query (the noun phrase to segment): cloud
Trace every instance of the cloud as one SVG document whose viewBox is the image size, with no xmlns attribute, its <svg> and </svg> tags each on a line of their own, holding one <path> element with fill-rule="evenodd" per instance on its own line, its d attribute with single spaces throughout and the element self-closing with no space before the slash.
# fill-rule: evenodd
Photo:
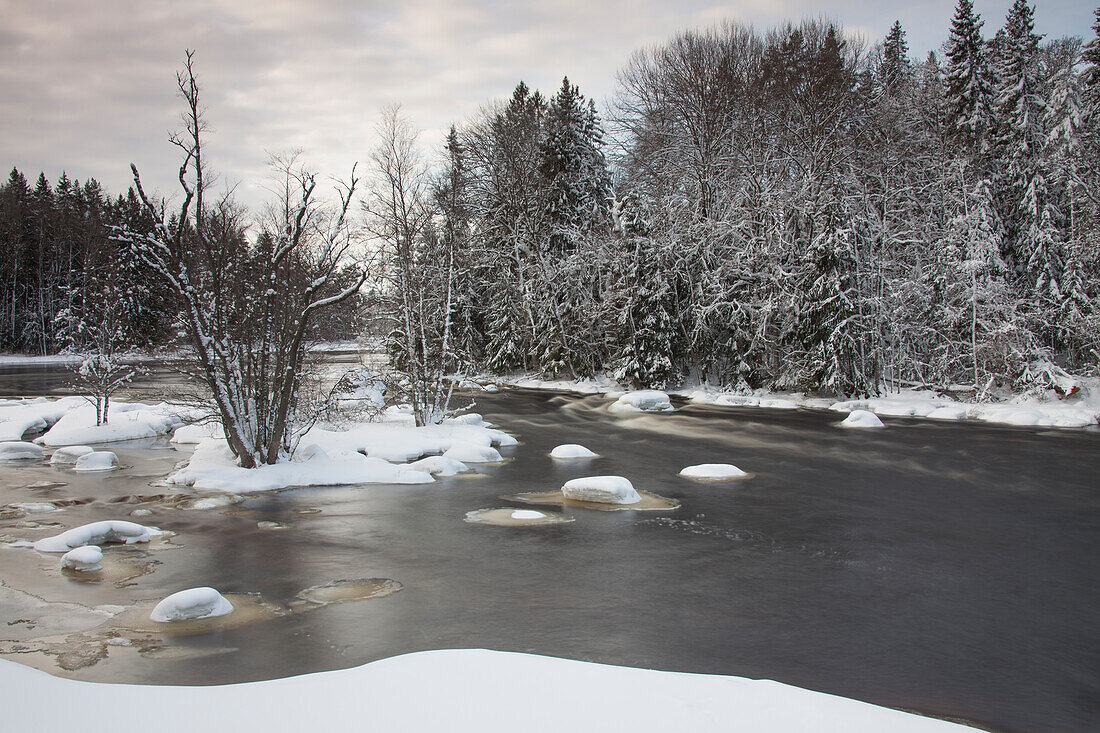
<svg viewBox="0 0 1100 733">
<path fill-rule="evenodd" d="M 16 165 L 32 178 L 41 169 L 54 180 L 63 170 L 82 180 L 94 175 L 110 192 L 122 192 L 129 184 L 129 162 L 137 162 L 147 180 L 165 192 L 172 192 L 176 152 L 166 141 L 181 111 L 174 79 L 187 48 L 197 50 L 196 64 L 212 130 L 208 153 L 228 184 L 240 182 L 239 194 L 249 205 L 259 204 L 268 153 L 300 148 L 316 169 L 336 175 L 346 172 L 354 160 L 367 160 L 380 107 L 396 101 L 424 132 L 425 144 L 438 144 L 449 124 L 473 117 L 486 102 L 507 97 L 518 80 L 552 94 L 565 74 L 597 103 L 615 93 L 615 74 L 637 47 L 662 41 L 681 29 L 705 27 L 729 18 L 765 29 L 783 20 L 820 16 L 822 5 L 804 0 L 605 0 L 557 0 L 553 2 L 446 0 L 190 0 L 186 3 L 151 0 L 90 3 L 75 0 L 0 0 L 0 112 L 5 125 L 0 140 L 0 165 Z M 860 28 L 872 43 L 882 37 L 897 15 L 907 29 L 913 54 L 922 56 L 945 40 L 955 2 L 918 0 L 902 9 L 862 0 L 834 0 L 828 15 L 847 26 Z M 1088 32 L 1092 8 L 1065 0 L 1049 0 L 1038 11 L 1039 31 L 1051 35 Z M 1010 2 L 978 2 L 989 36 L 1001 24 Z"/>
</svg>

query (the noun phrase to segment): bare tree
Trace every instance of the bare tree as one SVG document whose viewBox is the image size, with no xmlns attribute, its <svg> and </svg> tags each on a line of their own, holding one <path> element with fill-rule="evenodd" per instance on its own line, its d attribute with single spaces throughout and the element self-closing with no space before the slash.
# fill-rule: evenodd
<svg viewBox="0 0 1100 733">
<path fill-rule="evenodd" d="M 206 127 L 194 70 L 194 53 L 187 51 L 185 68 L 176 77 L 185 106 L 183 131 L 170 138 L 184 156 L 177 176 L 184 200 L 170 216 L 165 203 L 157 203 L 145 193 L 136 165 L 131 166 L 138 195 L 156 224 L 150 233 L 119 232 L 176 296 L 197 372 L 207 389 L 229 445 L 241 466 L 248 468 L 277 462 L 290 455 L 302 428 L 298 411 L 307 339 L 316 313 L 351 298 L 366 280 L 366 268 L 347 263 L 356 238 L 347 214 L 358 182 L 354 175 L 336 186 L 339 204 L 328 213 L 316 196 L 317 176 L 285 160 L 276 167 L 281 175 L 283 200 L 270 227 L 249 242 L 242 214 L 227 194 L 210 201 L 210 175 L 203 154 L 203 137 Z"/>
<path fill-rule="evenodd" d="M 392 319 L 391 344 L 392 363 L 401 378 L 398 385 L 411 404 L 417 426 L 438 423 L 449 414 L 449 406 L 460 363 L 455 352 L 452 317 L 454 309 L 456 270 L 453 238 L 436 236 L 428 200 L 429 174 L 417 146 L 418 134 L 396 105 L 385 109 L 378 130 L 381 141 L 372 154 L 373 183 L 366 209 L 371 232 L 377 240 L 383 252 L 385 280 L 380 291 L 389 304 L 387 317 Z"/>
</svg>

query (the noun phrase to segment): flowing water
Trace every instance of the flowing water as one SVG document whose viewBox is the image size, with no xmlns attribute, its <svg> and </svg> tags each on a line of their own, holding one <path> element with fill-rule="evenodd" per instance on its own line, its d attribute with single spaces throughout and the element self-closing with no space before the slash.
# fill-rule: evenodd
<svg viewBox="0 0 1100 733">
<path fill-rule="evenodd" d="M 187 455 L 160 441 L 114 448 L 127 469 L 106 476 L 81 476 L 45 465 L 0 467 L 0 503 L 79 499 L 61 511 L 0 522 L 0 535 L 31 539 L 95 519 L 126 518 L 135 507 L 153 512 L 138 520 L 176 533 L 151 545 L 107 550 L 114 574 L 100 582 L 81 582 L 58 571 L 58 557 L 0 545 L 3 585 L 54 603 L 143 606 L 182 588 L 203 585 L 254 598 L 251 622 L 170 638 L 115 620 L 111 626 L 35 639 L 33 603 L 0 600 L 0 640 L 4 656 L 80 679 L 167 684 L 231 683 L 346 667 L 402 653 L 428 649 L 484 647 L 659 669 L 760 677 L 885 705 L 1011 731 L 1091 731 L 1100 721 L 1100 433 L 893 420 L 881 431 L 840 430 L 835 413 L 684 406 L 671 415 L 609 415 L 604 398 L 517 391 L 478 395 L 476 411 L 522 440 L 504 452 L 508 462 L 430 485 L 303 488 L 247 497 L 241 504 L 188 512 L 158 495 L 179 493 L 154 484 Z M 627 475 L 639 489 L 680 502 L 678 510 L 600 512 L 574 506 L 531 506 L 501 497 L 555 490 L 570 478 L 601 474 Z M 496 527 L 464 521 L 471 510 L 509 507 L 566 513 L 575 522 Z M 684 465 L 731 462 L 755 477 L 733 482 L 696 482 L 675 475 Z M 590 461 L 553 461 L 547 453 L 560 443 L 582 443 L 603 457 Z M 34 391 L 10 375 L 0 375 L 0 391 Z M 33 529 L 27 522 L 58 522 L 60 527 Z M 46 480 L 65 484 L 51 488 L 26 488 Z"/>
</svg>

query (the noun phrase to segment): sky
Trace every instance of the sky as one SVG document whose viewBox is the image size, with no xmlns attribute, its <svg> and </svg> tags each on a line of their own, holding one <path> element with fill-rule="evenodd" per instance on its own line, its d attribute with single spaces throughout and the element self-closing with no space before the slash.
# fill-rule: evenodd
<svg viewBox="0 0 1100 733">
<path fill-rule="evenodd" d="M 680 30 L 704 28 L 728 19 L 766 29 L 785 21 L 825 15 L 872 44 L 881 40 L 896 18 L 905 28 L 912 55 L 922 58 L 946 40 L 956 0 L 914 0 L 903 7 L 877 0 L 739 0 L 727 3 L 698 0 L 384 0 L 0 0 L 0 166 L 17 166 L 32 182 L 42 170 L 52 182 L 64 171 L 81 181 L 94 176 L 112 195 L 130 186 L 129 163 L 137 163 L 147 188 L 171 196 L 179 157 L 167 138 L 179 125 L 180 101 L 174 78 L 192 48 L 210 130 L 205 155 L 244 204 L 255 207 L 264 199 L 269 155 L 300 149 L 309 165 L 324 177 L 345 177 L 355 160 L 367 164 L 382 106 L 398 103 L 422 134 L 425 151 L 436 151 L 448 127 L 476 117 L 487 102 L 509 96 L 518 80 L 552 95 L 565 75 L 603 110 L 616 89 L 616 74 L 637 48 L 660 43 Z M 1049 38 L 1069 35 L 1092 37 L 1093 0 L 1043 0 L 1036 9 L 1036 30 Z M 973 0 L 989 37 L 1002 25 L 1011 0 Z"/>
</svg>

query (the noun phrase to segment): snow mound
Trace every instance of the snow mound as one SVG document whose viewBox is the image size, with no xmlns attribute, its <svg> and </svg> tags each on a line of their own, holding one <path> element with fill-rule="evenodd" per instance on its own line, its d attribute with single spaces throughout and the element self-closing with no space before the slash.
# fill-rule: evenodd
<svg viewBox="0 0 1100 733">
<path fill-rule="evenodd" d="M 182 422 L 175 410 L 164 402 L 154 406 L 139 403 L 112 402 L 107 424 L 96 426 L 96 414 L 93 405 L 85 404 L 68 410 L 37 442 L 47 446 L 61 446 L 120 441 L 154 437 L 168 433 Z"/>
<path fill-rule="evenodd" d="M 724 479 L 742 478 L 750 475 L 732 464 L 718 463 L 715 464 L 700 464 L 686 467 L 679 472 L 679 475 L 690 478 L 719 480 Z"/>
<path fill-rule="evenodd" d="M 544 513 L 533 510 L 515 510 L 511 512 L 510 517 L 517 520 L 524 520 L 541 519 L 546 516 Z"/>
<path fill-rule="evenodd" d="M 171 443 L 183 445 L 195 445 L 208 438 L 216 438 L 225 434 L 220 423 L 212 422 L 195 424 L 183 425 L 175 429 L 170 440 Z"/>
<path fill-rule="evenodd" d="M 103 554 L 100 547 L 93 545 L 86 545 L 66 552 L 61 559 L 61 568 L 87 572 L 100 570 Z"/>
<path fill-rule="evenodd" d="M 50 462 L 53 465 L 72 465 L 76 463 L 79 458 L 95 451 L 91 446 L 76 445 L 57 449 L 51 457 Z"/>
<path fill-rule="evenodd" d="M 442 456 L 429 456 L 409 464 L 408 467 L 413 470 L 426 472 L 435 476 L 451 476 L 470 471 L 469 467 L 463 462 L 450 457 Z"/>
<path fill-rule="evenodd" d="M 555 447 L 550 453 L 551 457 L 561 459 L 572 459 L 595 458 L 600 456 L 584 446 L 577 444 L 563 444 Z"/>
<path fill-rule="evenodd" d="M 215 589 L 208 587 L 198 587 L 177 592 L 161 600 L 152 611 L 149 617 L 154 622 L 169 622 L 216 617 L 227 615 L 234 610 L 233 605 Z"/>
<path fill-rule="evenodd" d="M 109 471 L 118 468 L 118 459 L 115 453 L 108 451 L 93 451 L 80 456 L 76 460 L 73 470 L 80 472 Z"/>
<path fill-rule="evenodd" d="M 0 442 L 0 461 L 31 460 L 42 458 L 43 452 L 41 447 L 33 443 L 18 441 L 7 441 L 5 442 Z"/>
<path fill-rule="evenodd" d="M 885 427 L 877 415 L 871 412 L 856 409 L 852 411 L 840 424 L 842 427 L 851 428 L 880 428 Z"/>
<path fill-rule="evenodd" d="M 617 400 L 608 407 L 609 411 L 621 413 L 642 412 L 667 412 L 673 410 L 669 397 L 666 393 L 654 390 L 630 391 L 619 396 Z"/>
<path fill-rule="evenodd" d="M 55 536 L 41 539 L 34 543 L 34 549 L 41 552 L 62 553 L 87 545 L 100 545 L 113 542 L 118 543 L 129 544 L 149 542 L 152 537 L 162 534 L 159 529 L 121 520 L 107 520 L 87 524 L 74 528 Z"/>
<path fill-rule="evenodd" d="M 628 479 L 620 476 L 597 476 L 579 478 L 568 481 L 564 484 L 561 490 L 565 498 L 577 501 L 617 504 L 633 504 L 641 501 L 641 497 Z"/>
<path fill-rule="evenodd" d="M 494 463 L 503 461 L 501 454 L 495 449 L 490 446 L 484 446 L 471 443 L 456 442 L 447 450 L 443 453 L 443 457 L 466 463 Z"/>
</svg>

